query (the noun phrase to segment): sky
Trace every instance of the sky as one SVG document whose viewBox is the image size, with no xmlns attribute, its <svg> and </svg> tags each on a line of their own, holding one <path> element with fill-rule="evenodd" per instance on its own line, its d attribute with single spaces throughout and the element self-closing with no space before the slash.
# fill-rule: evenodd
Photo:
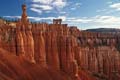
<svg viewBox="0 0 120 80">
<path fill-rule="evenodd" d="M 37 22 L 46 22 L 51 23 L 53 19 L 55 19 L 59 18 L 63 20 L 63 23 L 65 23 L 69 25 L 70 26 L 76 26 L 80 29 L 84 29 L 99 28 L 120 28 L 120 0 L 0 0 L 0 16 L 5 18 L 8 19 L 17 19 L 21 17 L 22 12 L 21 5 L 25 3 L 27 5 L 27 9 L 28 19 L 29 17 L 30 21 Z"/>
</svg>

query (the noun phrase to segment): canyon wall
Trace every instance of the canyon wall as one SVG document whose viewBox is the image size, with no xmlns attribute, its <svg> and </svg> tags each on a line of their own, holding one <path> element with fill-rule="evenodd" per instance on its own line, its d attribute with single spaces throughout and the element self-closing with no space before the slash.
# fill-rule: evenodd
<svg viewBox="0 0 120 80">
<path fill-rule="evenodd" d="M 67 24 L 61 24 L 62 20 L 60 19 L 55 19 L 53 20 L 53 24 L 41 23 L 30 23 L 28 19 L 27 20 L 26 7 L 24 4 L 22 7 L 23 11 L 22 18 L 18 21 L 17 21 L 15 26 L 6 24 L 2 24 L 0 27 L 0 48 L 6 50 L 11 55 L 13 55 L 17 57 L 21 60 L 23 59 L 28 62 L 32 64 L 39 65 L 43 67 L 50 68 L 59 72 L 60 71 L 66 74 L 72 78 L 72 80 L 119 80 L 120 78 L 120 50 L 120 36 L 106 33 L 102 34 L 103 33 L 96 33 L 84 31 L 80 31 L 77 27 L 70 27 L 69 28 Z"/>
<path fill-rule="evenodd" d="M 119 36 L 115 36 L 110 34 L 104 34 L 87 32 L 81 31 L 78 29 L 74 27 L 67 27 L 67 24 L 50 24 L 42 23 L 40 24 L 31 24 L 32 27 L 30 29 L 26 29 L 24 30 L 18 27 L 19 28 L 13 28 L 10 26 L 4 25 L 7 27 L 4 29 L 1 28 L 1 43 L 0 47 L 18 56 L 22 56 L 27 60 L 33 63 L 40 64 L 43 66 L 48 66 L 56 70 L 60 70 L 70 75 L 74 76 L 74 77 L 78 75 L 78 70 L 83 70 L 88 72 L 92 75 L 100 79 L 113 80 L 113 79 L 118 80 L 120 79 L 120 74 L 119 76 L 120 71 L 119 66 L 120 68 L 120 58 L 119 47 L 120 41 Z"/>
</svg>

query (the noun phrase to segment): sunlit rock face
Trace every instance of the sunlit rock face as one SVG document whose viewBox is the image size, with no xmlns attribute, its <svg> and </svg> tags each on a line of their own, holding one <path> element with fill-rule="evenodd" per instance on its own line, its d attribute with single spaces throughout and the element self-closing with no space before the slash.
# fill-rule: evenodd
<svg viewBox="0 0 120 80">
<path fill-rule="evenodd" d="M 81 31 L 75 27 L 68 27 L 67 24 L 61 24 L 62 20 L 60 19 L 55 19 L 53 20 L 53 24 L 41 23 L 30 23 L 28 19 L 27 18 L 26 7 L 24 4 L 22 7 L 23 11 L 22 18 L 17 22 L 15 28 L 11 25 L 6 24 L 2 24 L 2 26 L 0 26 L 0 58 L 0 72 L 0 77 L 2 77 L 2 79 L 11 80 L 29 80 L 81 80 L 102 80 L 100 79 L 109 80 L 119 80 L 120 78 L 120 47 L 120 42 L 119 35 L 114 36 L 116 35 L 105 33 L 107 34 L 89 32 L 85 31 Z"/>
<path fill-rule="evenodd" d="M 18 49 L 17 48 L 16 52 L 18 55 L 23 57 L 29 61 L 33 63 L 35 63 L 34 54 L 34 43 L 32 31 L 31 28 L 32 30 L 31 25 L 28 20 L 27 17 L 26 9 L 26 5 L 22 5 L 22 9 L 23 11 L 21 20 L 18 21 L 16 25 L 17 25 L 16 30 L 17 35 L 16 36 L 16 42 Z M 23 52 L 20 52 L 21 51 Z"/>
<path fill-rule="evenodd" d="M 120 63 L 119 60 L 120 62 L 120 55 L 119 50 L 120 50 L 118 46 L 119 46 L 119 38 L 118 40 L 119 36 L 117 34 L 116 37 L 114 35 L 110 34 L 102 34 L 86 32 L 81 32 L 81 33 L 78 38 L 79 46 L 80 47 L 76 48 L 76 56 L 75 56 L 78 62 L 78 65 L 80 65 L 82 69 L 90 71 L 91 73 L 101 79 L 104 78 L 102 79 L 115 80 L 113 79 L 119 80 L 120 78 L 119 74 L 120 72 L 120 71 L 118 67 Z M 81 34 L 87 35 L 85 37 L 82 35 Z"/>
</svg>

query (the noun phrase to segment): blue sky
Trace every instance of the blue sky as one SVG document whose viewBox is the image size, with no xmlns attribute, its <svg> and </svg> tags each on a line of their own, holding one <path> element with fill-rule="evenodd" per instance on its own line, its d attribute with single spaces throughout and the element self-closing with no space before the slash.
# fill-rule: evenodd
<svg viewBox="0 0 120 80">
<path fill-rule="evenodd" d="M 21 0 L 0 0 L 0 16 L 6 18 L 14 19 L 15 18 L 20 18 L 22 12 L 21 11 L 21 5 L 25 2 L 27 6 L 27 10 L 28 18 L 32 21 L 43 22 L 47 22 L 49 23 L 53 21 L 51 20 L 55 18 L 59 18 L 63 19 L 63 23 L 66 23 L 70 25 L 68 26 L 76 26 L 80 29 L 100 28 L 120 28 L 120 0 L 25 0 L 27 1 Z"/>
</svg>

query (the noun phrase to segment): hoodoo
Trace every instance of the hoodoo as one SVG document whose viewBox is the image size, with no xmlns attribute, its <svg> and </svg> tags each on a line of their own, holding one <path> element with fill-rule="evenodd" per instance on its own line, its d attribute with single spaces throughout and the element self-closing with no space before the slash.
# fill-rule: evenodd
<svg viewBox="0 0 120 80">
<path fill-rule="evenodd" d="M 120 40 L 120 36 L 108 33 L 101 33 L 95 32 L 81 31 L 75 27 L 70 27 L 69 28 L 67 24 L 62 24 L 62 19 L 54 19 L 52 24 L 44 23 L 32 23 L 28 21 L 26 10 L 26 4 L 22 5 L 22 12 L 23 10 L 22 16 L 20 20 L 15 22 L 14 25 L 9 25 L 6 23 L 0 23 L 0 79 L 10 80 L 120 80 Z M 22 61 L 20 60 L 23 59 Z M 30 64 L 33 63 L 35 64 Z"/>
<path fill-rule="evenodd" d="M 33 63 L 35 63 L 34 56 L 34 43 L 33 36 L 31 30 L 31 26 L 29 20 L 27 19 L 26 6 L 24 3 L 22 6 L 22 11 L 23 11 L 21 20 L 19 20 L 17 24 L 19 25 L 15 26 L 18 28 L 18 31 L 15 32 L 18 32 L 17 39 L 18 37 L 17 41 L 20 41 L 20 43 L 16 42 L 19 44 L 17 45 L 21 47 L 19 50 L 19 48 L 16 50 L 21 51 L 22 48 L 22 54 L 24 54 L 24 57 L 29 61 Z M 20 54 L 18 53 L 17 53 L 18 55 Z"/>
</svg>

